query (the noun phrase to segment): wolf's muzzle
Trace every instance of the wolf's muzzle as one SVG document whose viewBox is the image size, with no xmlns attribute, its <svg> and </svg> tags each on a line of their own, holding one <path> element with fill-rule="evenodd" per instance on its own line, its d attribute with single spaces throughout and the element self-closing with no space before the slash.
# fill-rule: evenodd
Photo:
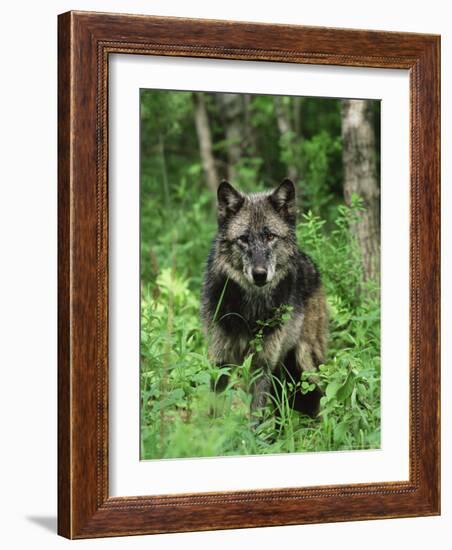
<svg viewBox="0 0 452 550">
<path fill-rule="evenodd" d="M 264 268 L 254 268 L 252 272 L 253 279 L 254 283 L 258 286 L 264 286 L 267 282 L 267 270 Z"/>
</svg>

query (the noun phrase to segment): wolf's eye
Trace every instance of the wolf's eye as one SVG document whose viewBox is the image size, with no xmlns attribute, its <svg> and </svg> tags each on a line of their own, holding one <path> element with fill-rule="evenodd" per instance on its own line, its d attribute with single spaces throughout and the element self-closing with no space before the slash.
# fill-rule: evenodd
<svg viewBox="0 0 452 550">
<path fill-rule="evenodd" d="M 274 241 L 276 237 L 274 234 L 268 233 L 270 234 L 267 234 L 266 238 L 268 242 Z"/>
<path fill-rule="evenodd" d="M 241 235 L 243 236 L 239 236 L 238 239 L 237 239 L 240 244 L 244 244 L 245 245 L 249 243 L 249 240 L 247 235 Z"/>
</svg>

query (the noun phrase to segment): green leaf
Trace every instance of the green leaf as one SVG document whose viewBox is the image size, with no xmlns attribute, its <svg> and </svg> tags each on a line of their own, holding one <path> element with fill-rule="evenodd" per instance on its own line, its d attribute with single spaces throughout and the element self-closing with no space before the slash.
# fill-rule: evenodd
<svg viewBox="0 0 452 550">
<path fill-rule="evenodd" d="M 356 397 L 357 391 L 356 385 L 353 389 L 351 396 L 351 407 L 354 408 L 357 406 L 357 401 Z"/>
<path fill-rule="evenodd" d="M 335 443 L 340 443 L 342 442 L 347 431 L 347 423 L 345 422 L 340 422 L 335 426 L 333 434 L 334 439 Z"/>
<path fill-rule="evenodd" d="M 354 388 L 355 375 L 351 372 L 350 372 L 347 377 L 346 381 L 345 382 L 338 390 L 336 394 L 338 401 L 343 402 L 351 395 Z"/>
<path fill-rule="evenodd" d="M 334 397 L 341 386 L 340 382 L 336 380 L 333 380 L 333 381 L 329 383 L 326 389 L 325 393 L 327 398 L 330 399 Z"/>
</svg>

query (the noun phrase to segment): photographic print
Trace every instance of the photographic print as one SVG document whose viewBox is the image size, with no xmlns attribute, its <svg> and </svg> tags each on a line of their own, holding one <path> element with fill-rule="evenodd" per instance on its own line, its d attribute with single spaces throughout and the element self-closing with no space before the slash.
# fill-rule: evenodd
<svg viewBox="0 0 452 550">
<path fill-rule="evenodd" d="M 439 515 L 440 511 L 440 36 L 425 34 L 78 12 L 60 14 L 58 27 L 58 532 L 67 539 Z"/>
<path fill-rule="evenodd" d="M 140 208 L 141 270 L 141 459 L 181 458 L 368 449 L 380 448 L 380 101 L 374 100 L 171 91 L 142 89 L 140 93 L 141 132 L 140 139 L 141 177 Z"/>
</svg>

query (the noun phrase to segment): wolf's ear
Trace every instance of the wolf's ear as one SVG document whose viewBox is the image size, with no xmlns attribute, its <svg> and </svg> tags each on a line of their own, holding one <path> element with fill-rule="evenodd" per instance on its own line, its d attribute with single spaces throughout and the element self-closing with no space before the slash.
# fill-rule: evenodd
<svg viewBox="0 0 452 550">
<path fill-rule="evenodd" d="M 230 184 L 227 181 L 223 180 L 220 184 L 217 191 L 218 205 L 218 219 L 219 223 L 223 223 L 227 218 L 239 211 L 243 204 L 244 200 L 244 196 L 239 192 Z"/>
<path fill-rule="evenodd" d="M 294 223 L 296 219 L 296 195 L 294 183 L 289 179 L 285 178 L 279 186 L 269 197 L 271 203 L 277 212 L 289 222 Z"/>
</svg>

